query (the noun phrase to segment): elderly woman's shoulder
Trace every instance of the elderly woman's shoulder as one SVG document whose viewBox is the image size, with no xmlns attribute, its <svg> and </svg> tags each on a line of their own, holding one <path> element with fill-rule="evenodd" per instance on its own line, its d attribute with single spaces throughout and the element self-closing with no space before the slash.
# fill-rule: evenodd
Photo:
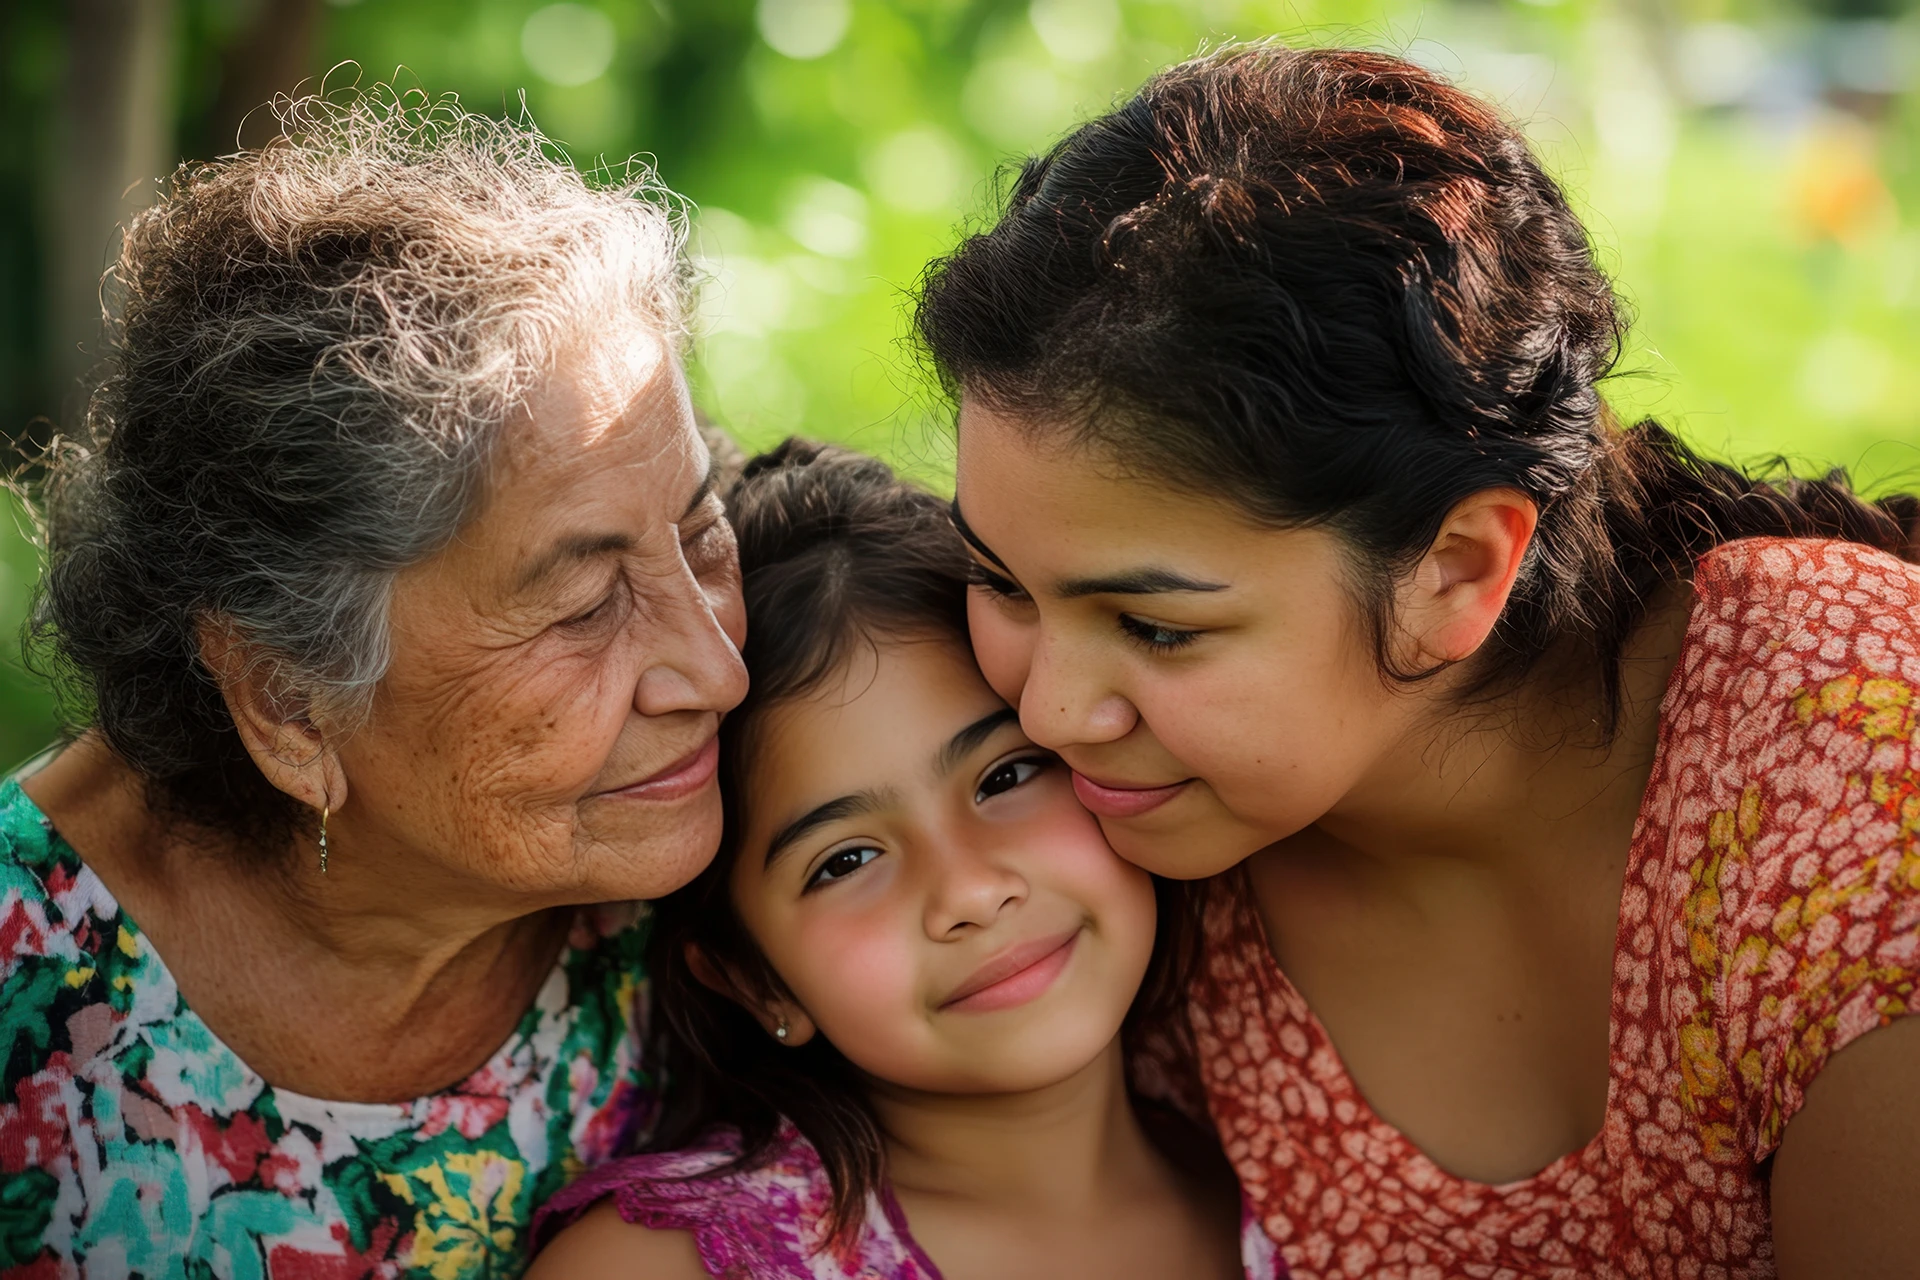
<svg viewBox="0 0 1920 1280">
<path fill-rule="evenodd" d="M 97 885 L 70 846 L 60 839 L 50 822 L 14 779 L 0 780 L 0 972 L 12 973 L 27 957 L 58 956 L 78 961 L 74 934 L 98 903 Z"/>
</svg>

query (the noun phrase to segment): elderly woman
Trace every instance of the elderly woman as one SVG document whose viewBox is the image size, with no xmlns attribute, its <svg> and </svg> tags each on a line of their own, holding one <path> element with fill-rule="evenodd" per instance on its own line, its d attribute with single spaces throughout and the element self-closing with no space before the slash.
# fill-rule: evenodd
<svg viewBox="0 0 1920 1280">
<path fill-rule="evenodd" d="M 715 729 L 745 691 L 736 560 L 676 356 L 682 274 L 676 221 L 647 178 L 593 190 L 531 133 L 443 107 L 424 113 L 371 97 L 299 109 L 286 137 L 264 150 L 181 171 L 166 198 L 132 225 L 119 264 L 110 372 L 93 400 L 87 440 L 54 466 L 40 631 L 90 708 L 84 732 L 33 774 L 0 788 L 1 1269 L 18 1276 L 493 1276 L 517 1273 L 530 1211 L 575 1169 L 608 1155 L 644 1115 L 652 1086 L 636 1048 L 640 901 L 679 887 L 707 863 L 719 839 Z"/>
</svg>

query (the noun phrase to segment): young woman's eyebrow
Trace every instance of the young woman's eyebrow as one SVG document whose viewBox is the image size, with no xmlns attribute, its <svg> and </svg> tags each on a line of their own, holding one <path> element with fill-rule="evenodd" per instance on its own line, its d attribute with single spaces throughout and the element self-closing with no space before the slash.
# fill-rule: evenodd
<svg viewBox="0 0 1920 1280">
<path fill-rule="evenodd" d="M 1010 573 L 1006 566 L 970 528 L 961 513 L 957 496 L 949 504 L 950 519 L 955 529 L 966 543 L 981 556 L 1003 571 Z"/>
<path fill-rule="evenodd" d="M 782 827 L 769 842 L 763 861 L 763 868 L 770 868 L 791 847 L 811 832 L 829 823 L 878 811 L 892 803 L 891 793 L 883 790 L 864 790 L 823 803 Z"/>
<path fill-rule="evenodd" d="M 1054 591 L 1059 598 L 1070 599 L 1096 595 L 1144 595 L 1178 592 L 1216 592 L 1228 589 L 1228 584 L 1200 580 L 1164 567 L 1142 567 L 1112 574 L 1064 580 Z"/>
<path fill-rule="evenodd" d="M 1018 711 L 1010 707 L 1002 707 L 960 730 L 938 752 L 933 766 L 936 777 L 945 777 L 970 754 L 1003 726 L 1018 722 Z"/>
</svg>

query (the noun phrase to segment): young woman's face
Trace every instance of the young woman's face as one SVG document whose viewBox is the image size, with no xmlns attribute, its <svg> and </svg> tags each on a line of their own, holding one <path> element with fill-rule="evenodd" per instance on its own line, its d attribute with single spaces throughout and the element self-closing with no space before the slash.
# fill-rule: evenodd
<svg viewBox="0 0 1920 1280">
<path fill-rule="evenodd" d="M 1072 766 L 1074 786 L 1119 854 L 1159 874 L 1185 879 L 1213 874 L 1320 819 L 1366 787 L 1370 767 L 1409 729 L 1412 701 L 1383 682 L 1348 580 L 1342 545 L 1325 530 L 1264 530 L 1227 506 L 1124 475 L 1087 451 L 1035 439 L 1015 424 L 969 402 L 961 414 L 955 516 L 974 553 L 981 581 L 970 599 L 970 623 L 978 664 L 995 691 L 1019 709 L 1024 732 Z"/>
<path fill-rule="evenodd" d="M 1016 716 L 986 684 L 965 651 L 943 640 L 861 645 L 840 675 L 815 695 L 771 708 L 758 725 L 745 784 L 753 802 L 730 885 L 744 924 L 793 997 L 791 1044 L 822 1033 L 863 1071 L 896 1087 L 938 1093 L 1015 1092 L 1062 1081 L 1094 1061 L 1113 1042 L 1146 971 L 1156 927 L 1152 880 L 1110 850 L 1093 818 L 1076 801 L 1065 769 L 1022 735 Z"/>
</svg>

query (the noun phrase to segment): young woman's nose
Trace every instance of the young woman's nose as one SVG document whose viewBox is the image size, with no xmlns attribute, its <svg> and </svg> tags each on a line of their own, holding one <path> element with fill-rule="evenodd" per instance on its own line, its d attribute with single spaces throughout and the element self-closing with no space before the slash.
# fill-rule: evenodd
<svg viewBox="0 0 1920 1280">
<path fill-rule="evenodd" d="M 1035 743 L 1054 750 L 1115 741 L 1130 733 L 1138 721 L 1138 713 L 1130 701 L 1113 689 L 1096 654 L 1049 640 L 1043 631 L 1036 639 L 1018 706 L 1023 730 Z"/>
<path fill-rule="evenodd" d="M 943 850 L 929 868 L 931 883 L 927 898 L 926 928 L 929 938 L 938 941 L 948 940 L 970 929 L 990 926 L 1007 910 L 1022 901 L 1030 891 L 1026 880 L 997 849 L 966 840 L 943 839 Z"/>
</svg>

